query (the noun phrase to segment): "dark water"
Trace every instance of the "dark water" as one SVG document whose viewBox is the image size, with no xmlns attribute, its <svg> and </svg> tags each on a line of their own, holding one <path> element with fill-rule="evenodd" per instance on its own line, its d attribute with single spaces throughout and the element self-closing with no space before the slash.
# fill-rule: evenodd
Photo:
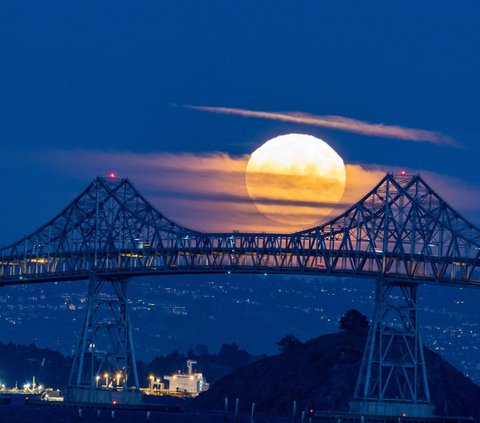
<svg viewBox="0 0 480 423">
<path fill-rule="evenodd" d="M 97 409 L 83 409 L 81 419 L 77 408 L 61 408 L 41 406 L 0 405 L 0 423 L 59 423 L 82 422 L 90 423 L 97 422 L 109 422 L 128 423 L 147 422 L 146 415 L 146 411 L 116 410 L 113 420 L 111 414 L 111 410 L 106 409 L 102 409 L 100 418 L 97 419 Z M 223 423 L 225 422 L 223 413 L 215 412 L 174 412 L 170 413 L 164 412 L 152 411 L 150 417 L 150 423 Z M 255 416 L 255 423 L 291 423 L 293 419 L 287 417 L 260 415 Z M 246 414 L 239 415 L 238 423 L 250 423 L 250 415 Z M 232 412 L 228 417 L 227 423 L 235 423 Z M 301 422 L 299 417 L 296 422 Z"/>
</svg>

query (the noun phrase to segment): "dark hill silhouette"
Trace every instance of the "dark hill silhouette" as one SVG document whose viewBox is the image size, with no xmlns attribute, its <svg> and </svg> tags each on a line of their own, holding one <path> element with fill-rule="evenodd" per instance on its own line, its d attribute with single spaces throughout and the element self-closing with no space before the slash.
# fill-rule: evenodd
<svg viewBox="0 0 480 423">
<path fill-rule="evenodd" d="M 45 348 L 38 348 L 34 344 L 24 345 L 16 345 L 12 343 L 5 344 L 0 342 L 0 382 L 10 388 L 17 384 L 21 389 L 25 383 L 32 381 L 32 377 L 35 376 L 37 384 L 42 384 L 54 388 L 63 388 L 66 384 L 71 364 L 71 358 L 63 356 L 61 353 Z"/>
<path fill-rule="evenodd" d="M 278 355 L 263 358 L 250 365 L 235 371 L 218 381 L 210 389 L 192 401 L 191 407 L 199 409 L 222 409 L 225 397 L 240 398 L 240 408 L 246 410 L 255 400 L 259 411 L 289 413 L 294 399 L 301 410 L 313 405 L 318 410 L 347 411 L 349 402 L 352 398 L 368 330 L 364 327 L 318 337 Z M 468 416 L 480 417 L 480 387 L 476 385 L 437 354 L 425 348 L 425 357 L 432 400 L 435 406 L 437 415 Z"/>
</svg>

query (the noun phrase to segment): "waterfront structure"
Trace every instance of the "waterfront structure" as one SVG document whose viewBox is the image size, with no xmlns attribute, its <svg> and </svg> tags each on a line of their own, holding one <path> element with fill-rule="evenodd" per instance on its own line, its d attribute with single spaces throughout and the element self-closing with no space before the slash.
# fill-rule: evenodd
<svg viewBox="0 0 480 423">
<path fill-rule="evenodd" d="M 171 375 L 165 375 L 164 379 L 168 382 L 168 386 L 167 390 L 172 393 L 178 393 L 192 396 L 196 396 L 202 392 L 208 390 L 209 386 L 201 372 L 193 372 L 193 365 L 197 363 L 197 362 L 193 360 L 187 360 L 187 366 L 188 370 L 187 373 L 181 373 L 180 371 Z"/>
</svg>

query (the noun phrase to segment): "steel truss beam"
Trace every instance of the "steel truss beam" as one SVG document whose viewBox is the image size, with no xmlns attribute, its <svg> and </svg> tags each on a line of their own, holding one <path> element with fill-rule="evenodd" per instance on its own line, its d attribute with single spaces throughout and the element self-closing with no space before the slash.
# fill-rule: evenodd
<svg viewBox="0 0 480 423">
<path fill-rule="evenodd" d="M 417 315 L 417 293 L 418 285 L 399 282 L 386 282 L 382 276 L 377 282 L 375 311 L 363 357 L 355 391 L 355 398 L 362 401 L 395 402 L 422 404 L 430 404 L 430 397 L 423 348 L 419 331 Z"/>
<path fill-rule="evenodd" d="M 73 387 L 88 387 L 115 386 L 119 385 L 124 388 L 140 386 L 139 385 L 130 320 L 128 310 L 127 279 L 99 279 L 92 276 L 89 281 L 88 290 L 87 309 L 85 318 L 70 374 L 69 385 Z"/>
<path fill-rule="evenodd" d="M 238 272 L 249 273 L 281 273 L 346 276 L 375 279 L 380 275 L 393 279 L 414 282 L 480 287 L 480 230 L 463 218 L 426 184 L 419 175 L 410 177 L 388 174 L 369 193 L 341 215 L 326 223 L 307 230 L 288 234 L 246 233 L 204 233 L 187 229 L 166 218 L 141 196 L 128 179 L 111 180 L 98 178 L 58 216 L 34 233 L 11 245 L 0 249 L 0 285 L 85 279 L 93 272 L 107 278 L 157 274 Z"/>
</svg>

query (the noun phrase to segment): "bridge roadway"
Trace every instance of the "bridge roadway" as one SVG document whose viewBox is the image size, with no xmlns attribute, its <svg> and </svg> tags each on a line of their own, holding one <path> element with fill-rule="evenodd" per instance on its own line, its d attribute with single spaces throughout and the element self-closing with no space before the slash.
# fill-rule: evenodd
<svg viewBox="0 0 480 423">
<path fill-rule="evenodd" d="M 267 248 L 211 248 L 207 250 L 198 246 L 186 248 L 166 248 L 159 252 L 146 249 L 116 251 L 114 254 L 97 253 L 95 266 L 95 252 L 83 252 L 81 262 L 70 265 L 70 262 L 78 262 L 78 258 L 75 254 L 62 256 L 62 260 L 46 258 L 48 266 L 39 263 L 37 255 L 27 255 L 9 266 L 9 271 L 4 273 L 0 280 L 0 286 L 34 283 L 85 280 L 94 275 L 105 280 L 128 278 L 139 276 L 211 273 L 222 274 L 238 273 L 251 274 L 289 274 L 315 276 L 339 276 L 377 279 L 380 273 L 385 273 L 385 280 L 391 280 L 418 283 L 428 283 L 480 287 L 480 281 L 476 279 L 458 277 L 459 272 L 474 268 L 479 263 L 476 258 L 451 259 L 447 261 L 442 257 L 431 257 L 426 260 L 424 254 L 398 254 L 358 251 L 317 250 L 314 255 L 299 248 L 275 248 L 274 254 Z M 450 269 L 449 271 L 440 271 L 440 275 L 430 272 L 428 267 Z M 302 238 L 298 243 L 306 242 Z"/>
</svg>

